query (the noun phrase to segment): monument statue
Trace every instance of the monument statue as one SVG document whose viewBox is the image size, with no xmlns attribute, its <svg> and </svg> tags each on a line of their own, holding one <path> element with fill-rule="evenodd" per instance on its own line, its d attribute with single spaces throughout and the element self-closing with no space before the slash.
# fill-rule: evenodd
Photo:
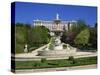
<svg viewBox="0 0 100 75">
<path fill-rule="evenodd" d="M 59 20 L 59 14 L 57 12 L 56 16 L 56 20 Z"/>
<path fill-rule="evenodd" d="M 27 43 L 24 47 L 24 52 L 27 53 L 28 51 L 28 50 L 27 46 L 28 48 Z"/>
</svg>

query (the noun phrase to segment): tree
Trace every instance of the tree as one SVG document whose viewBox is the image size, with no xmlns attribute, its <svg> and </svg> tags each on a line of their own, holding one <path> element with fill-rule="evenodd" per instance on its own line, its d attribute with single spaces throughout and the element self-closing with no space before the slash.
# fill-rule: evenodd
<svg viewBox="0 0 100 75">
<path fill-rule="evenodd" d="M 90 34 L 89 29 L 85 28 L 87 29 L 85 29 L 79 33 L 76 37 L 74 41 L 75 43 L 78 47 L 83 46 L 84 46 L 88 45 L 89 41 Z"/>
<path fill-rule="evenodd" d="M 28 35 L 27 37 L 28 33 L 27 33 L 30 28 L 30 25 L 21 23 L 16 23 L 15 28 L 15 42 L 16 40 L 15 44 L 16 46 L 15 47 L 16 51 L 15 49 L 16 53 L 22 53 L 24 49 L 24 45 L 27 44 L 27 39 Z"/>
<path fill-rule="evenodd" d="M 67 43 L 67 38 L 68 32 L 66 31 L 64 31 L 62 36 L 61 37 L 61 41 L 65 43 Z"/>
<path fill-rule="evenodd" d="M 81 20 L 78 20 L 77 23 L 73 23 L 73 24 L 69 30 L 68 31 L 64 31 L 64 32 L 61 39 L 63 41 L 61 42 L 72 44 L 70 45 L 74 45 L 74 40 L 79 33 L 83 30 L 87 28 L 88 28 L 85 22 Z"/>
<path fill-rule="evenodd" d="M 48 35 L 49 31 L 49 30 L 43 26 L 38 26 L 34 27 L 29 31 L 28 36 L 28 42 L 30 46 L 30 47 L 35 46 L 39 46 L 43 44 L 47 44 L 49 42 L 50 38 L 49 33 Z"/>
<path fill-rule="evenodd" d="M 91 27 L 89 28 L 90 32 L 90 41 L 89 41 L 91 45 L 91 47 L 96 48 L 97 48 L 97 22 L 94 27 Z"/>
</svg>

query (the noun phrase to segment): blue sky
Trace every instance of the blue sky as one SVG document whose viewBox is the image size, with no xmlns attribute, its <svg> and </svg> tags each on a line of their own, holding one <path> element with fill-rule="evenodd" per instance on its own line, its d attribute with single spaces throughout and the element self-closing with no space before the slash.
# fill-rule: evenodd
<svg viewBox="0 0 100 75">
<path fill-rule="evenodd" d="M 75 20 L 79 20 L 79 19 L 83 20 L 89 25 L 93 26 L 97 21 L 97 9 L 96 7 L 84 6 L 65 5 L 49 4 L 34 3 L 20 2 L 16 2 L 15 9 L 15 14 L 16 12 L 15 16 L 15 20 L 16 24 L 18 22 L 23 23 L 27 23 L 31 24 L 34 22 L 32 21 L 37 19 L 44 20 L 54 20 L 56 18 L 56 14 L 58 13 L 61 20 L 69 20 L 67 21 Z"/>
</svg>

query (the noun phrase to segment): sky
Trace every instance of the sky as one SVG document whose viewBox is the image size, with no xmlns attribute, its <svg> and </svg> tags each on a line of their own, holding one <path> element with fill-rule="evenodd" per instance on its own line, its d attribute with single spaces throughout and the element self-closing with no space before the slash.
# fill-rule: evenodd
<svg viewBox="0 0 100 75">
<path fill-rule="evenodd" d="M 86 24 L 93 26 L 97 21 L 97 7 L 85 6 L 67 5 L 51 4 L 36 3 L 22 2 L 16 2 L 15 5 L 15 23 L 24 23 L 31 24 L 34 22 L 32 21 L 37 19 L 42 20 L 51 20 L 51 21 L 55 19 L 56 19 L 56 14 L 58 13 L 61 20 L 65 20 L 69 21 L 76 20 L 82 20 L 86 22 Z"/>
</svg>

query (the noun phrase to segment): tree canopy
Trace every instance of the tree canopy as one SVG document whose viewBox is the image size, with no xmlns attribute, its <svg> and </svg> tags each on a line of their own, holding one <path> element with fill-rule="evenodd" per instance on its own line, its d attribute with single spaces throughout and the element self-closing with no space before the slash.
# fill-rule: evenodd
<svg viewBox="0 0 100 75">
<path fill-rule="evenodd" d="M 85 22 L 81 20 L 78 20 L 77 23 L 73 23 L 73 25 L 71 27 L 68 31 L 64 31 L 64 32 L 61 39 L 62 41 L 63 42 L 68 43 L 72 45 L 74 44 L 74 40 L 79 33 L 86 28 L 87 28 L 87 26 Z"/>
<path fill-rule="evenodd" d="M 89 41 L 90 33 L 88 29 L 87 28 L 85 29 L 79 33 L 76 37 L 74 41 L 76 45 L 83 46 L 88 45 Z"/>
<path fill-rule="evenodd" d="M 15 46 L 16 45 L 15 47 L 16 51 L 15 49 L 16 53 L 20 53 L 23 52 L 24 48 L 24 46 L 27 42 L 27 36 L 28 38 L 27 33 L 30 28 L 30 26 L 25 24 L 19 23 L 18 22 L 15 26 L 15 42 L 16 40 L 15 44 L 16 42 Z"/>
<path fill-rule="evenodd" d="M 15 41 L 16 45 L 15 43 L 16 47 L 15 45 L 16 51 L 16 53 L 23 53 L 25 44 L 28 44 L 28 48 L 29 50 L 32 46 L 34 50 L 36 47 L 40 47 L 40 46 L 48 43 L 50 38 L 49 31 L 46 27 L 42 26 L 31 27 L 31 25 L 19 23 L 18 22 L 15 26 L 15 39 L 16 43 Z"/>
<path fill-rule="evenodd" d="M 49 30 L 43 26 L 35 26 L 37 27 L 33 27 L 28 34 L 29 38 L 28 37 L 28 42 L 30 45 L 35 45 L 38 44 L 36 45 L 43 44 L 47 44 L 48 43 L 50 38 L 49 34 Z M 32 44 L 30 44 L 30 43 L 31 43 Z"/>
</svg>

